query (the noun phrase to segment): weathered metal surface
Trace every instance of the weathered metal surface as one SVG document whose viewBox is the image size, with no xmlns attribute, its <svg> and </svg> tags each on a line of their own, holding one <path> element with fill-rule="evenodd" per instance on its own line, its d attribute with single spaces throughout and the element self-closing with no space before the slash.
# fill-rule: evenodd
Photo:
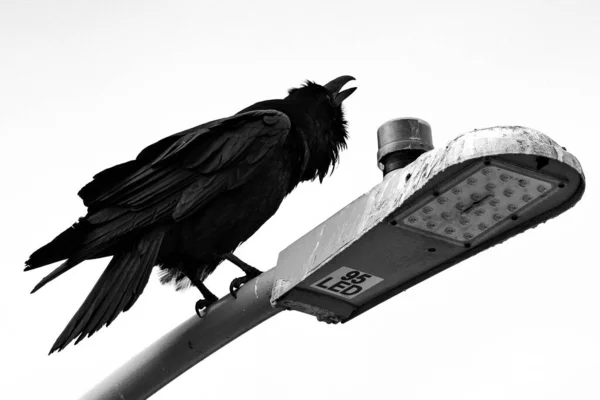
<svg viewBox="0 0 600 400">
<path fill-rule="evenodd" d="M 286 307 L 316 315 L 322 319 L 327 315 L 330 322 L 345 321 L 395 294 L 452 265 L 541 222 L 558 214 L 574 204 L 582 195 L 585 185 L 582 168 L 577 159 L 551 139 L 540 132 L 525 127 L 495 127 L 475 131 L 459 136 L 443 147 L 423 154 L 414 162 L 405 168 L 391 172 L 382 182 L 281 252 L 278 259 L 272 301 L 274 305 L 284 302 Z M 387 224 L 396 216 L 416 201 L 431 194 L 435 187 L 448 182 L 461 172 L 487 159 L 496 159 L 523 169 L 536 171 L 541 156 L 551 160 L 539 172 L 557 181 L 568 182 L 558 195 L 548 199 L 521 216 L 519 220 L 507 225 L 492 238 L 471 248 L 465 248 Z M 352 298 L 335 292 L 347 284 L 343 282 L 333 288 L 324 287 L 316 297 L 315 283 L 343 266 L 385 279 L 382 283 Z"/>
</svg>

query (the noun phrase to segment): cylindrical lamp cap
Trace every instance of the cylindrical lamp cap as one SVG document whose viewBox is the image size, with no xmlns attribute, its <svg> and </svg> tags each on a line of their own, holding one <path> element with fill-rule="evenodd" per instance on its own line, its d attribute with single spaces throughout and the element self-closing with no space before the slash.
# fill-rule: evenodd
<svg viewBox="0 0 600 400">
<path fill-rule="evenodd" d="M 425 121 L 418 118 L 398 118 L 386 122 L 380 126 L 377 132 L 379 149 L 377 155 L 379 168 L 383 171 L 385 167 L 382 160 L 387 156 L 398 151 L 411 150 L 419 150 L 423 152 L 429 151 L 433 149 L 431 126 Z"/>
</svg>

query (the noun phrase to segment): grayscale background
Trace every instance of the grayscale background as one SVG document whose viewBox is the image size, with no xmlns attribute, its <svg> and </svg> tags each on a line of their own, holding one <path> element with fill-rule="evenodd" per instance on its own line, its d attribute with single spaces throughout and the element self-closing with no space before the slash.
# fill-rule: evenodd
<svg viewBox="0 0 600 400">
<path fill-rule="evenodd" d="M 487 399 L 600 399 L 600 264 L 597 259 L 599 142 L 600 3 L 596 1 L 277 1 L 1 1 L 0 6 L 0 179 L 2 275 L 0 281 L 1 397 L 9 399 L 77 398 L 140 350 L 193 314 L 197 290 L 176 293 L 153 278 L 134 308 L 88 340 L 48 358 L 50 346 L 91 289 L 108 260 L 84 263 L 32 296 L 28 292 L 51 268 L 22 273 L 27 256 L 86 212 L 76 192 L 100 170 L 135 157 L 142 148 L 163 137 L 213 119 L 228 116 L 257 101 L 285 96 L 287 89 L 310 79 L 322 83 L 346 73 L 356 77 L 357 92 L 345 103 L 350 131 L 349 147 L 332 177 L 322 183 L 303 183 L 283 204 L 278 213 L 235 254 L 265 271 L 275 265 L 279 251 L 382 180 L 376 165 L 376 131 L 381 123 L 396 117 L 420 117 L 432 125 L 436 148 L 465 131 L 499 125 L 523 125 L 546 133 L 579 158 L 587 175 L 588 189 L 580 204 L 563 215 L 460 264 L 390 300 L 345 325 L 327 326 L 304 314 L 286 312 L 258 327 L 201 363 L 155 395 L 154 399 Z M 218 295 L 224 295 L 239 269 L 225 262 L 206 283 Z"/>
</svg>

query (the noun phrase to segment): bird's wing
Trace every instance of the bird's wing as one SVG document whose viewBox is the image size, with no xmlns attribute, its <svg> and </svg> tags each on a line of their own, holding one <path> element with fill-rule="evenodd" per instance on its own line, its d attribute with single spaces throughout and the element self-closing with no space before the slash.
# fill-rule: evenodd
<svg viewBox="0 0 600 400">
<path fill-rule="evenodd" d="M 136 230 L 149 228 L 168 217 L 176 221 L 185 218 L 222 193 L 247 183 L 257 171 L 264 167 L 273 153 L 280 149 L 291 128 L 290 120 L 285 114 L 274 110 L 261 110 L 242 113 L 229 118 L 213 122 L 164 139 L 148 147 L 134 160 L 102 172 L 79 193 L 90 209 L 88 215 L 77 225 L 85 232 L 78 236 L 76 227 L 67 230 L 56 239 L 32 255 L 26 269 L 32 269 L 62 259 L 64 243 L 73 243 L 74 248 L 68 250 L 69 258 L 34 287 L 35 291 L 86 259 L 112 254 L 110 250 L 123 238 Z"/>
<path fill-rule="evenodd" d="M 244 183 L 260 168 L 264 159 L 268 158 L 272 150 L 282 144 L 290 129 L 291 124 L 289 118 L 283 113 L 273 110 L 261 110 L 242 113 L 226 119 L 214 121 L 166 138 L 144 149 L 135 160 L 108 169 L 95 176 L 93 180 L 80 191 L 80 195 L 87 206 L 98 211 L 106 207 L 120 207 L 131 210 L 143 210 L 179 194 L 180 198 L 173 215 L 177 219 L 182 218 L 221 192 Z"/>
</svg>

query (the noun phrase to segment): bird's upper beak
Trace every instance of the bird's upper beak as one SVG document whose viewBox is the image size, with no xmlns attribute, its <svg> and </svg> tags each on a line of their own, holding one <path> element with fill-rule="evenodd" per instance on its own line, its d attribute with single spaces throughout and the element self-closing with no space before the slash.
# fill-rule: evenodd
<svg viewBox="0 0 600 400">
<path fill-rule="evenodd" d="M 347 76 L 341 76 L 331 81 L 324 86 L 331 94 L 333 98 L 333 102 L 335 106 L 338 106 L 356 90 L 356 87 L 351 88 L 340 92 L 343 86 L 349 82 L 356 79 L 354 77 L 345 75 Z"/>
</svg>

